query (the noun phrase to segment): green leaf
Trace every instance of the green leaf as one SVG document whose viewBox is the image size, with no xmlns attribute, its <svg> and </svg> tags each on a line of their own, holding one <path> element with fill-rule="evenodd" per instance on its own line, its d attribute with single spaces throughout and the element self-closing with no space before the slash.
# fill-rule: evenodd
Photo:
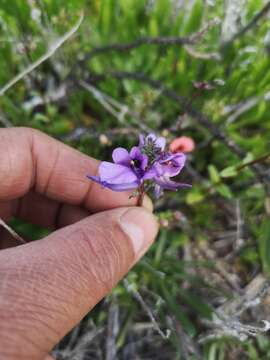
<svg viewBox="0 0 270 360">
<path fill-rule="evenodd" d="M 238 175 L 237 168 L 236 170 L 235 166 L 230 166 L 224 169 L 220 172 L 220 176 L 223 178 L 236 177 L 234 176 Z"/>
<path fill-rule="evenodd" d="M 209 349 L 208 360 L 215 360 L 217 359 L 217 355 L 218 347 L 216 342 L 212 344 L 211 344 Z"/>
<path fill-rule="evenodd" d="M 233 195 L 230 189 L 227 185 L 223 184 L 221 184 L 216 187 L 217 192 L 224 197 L 229 199 L 233 198 Z"/>
<path fill-rule="evenodd" d="M 182 301 L 183 301 L 193 308 L 198 314 L 203 317 L 210 318 L 212 313 L 212 312 L 209 306 L 201 301 L 196 295 L 192 294 L 188 291 L 182 288 L 180 288 L 179 291 L 180 296 Z"/>
<path fill-rule="evenodd" d="M 189 34 L 196 31 L 200 26 L 203 14 L 203 3 L 201 0 L 197 0 L 193 5 L 189 15 L 187 23 L 185 25 L 185 34 Z"/>
<path fill-rule="evenodd" d="M 202 201 L 204 201 L 203 200 L 205 196 L 198 188 L 194 188 L 190 191 L 189 191 L 186 197 L 186 200 L 187 204 L 191 205 L 196 204 Z"/>
<path fill-rule="evenodd" d="M 217 169 L 214 165 L 209 165 L 208 168 L 209 175 L 212 182 L 213 183 L 218 183 L 220 181 L 220 177 L 219 173 Z"/>
<path fill-rule="evenodd" d="M 248 163 L 254 160 L 254 155 L 250 152 L 249 151 L 243 160 L 242 163 L 243 165 Z"/>
<path fill-rule="evenodd" d="M 169 308 L 181 324 L 185 330 L 189 335 L 189 336 L 193 336 L 196 334 L 196 330 L 192 323 L 188 317 L 175 300 L 175 295 L 170 293 L 170 292 L 166 286 L 165 287 L 164 281 L 159 281 L 160 286 L 164 297 L 167 303 Z"/>
</svg>

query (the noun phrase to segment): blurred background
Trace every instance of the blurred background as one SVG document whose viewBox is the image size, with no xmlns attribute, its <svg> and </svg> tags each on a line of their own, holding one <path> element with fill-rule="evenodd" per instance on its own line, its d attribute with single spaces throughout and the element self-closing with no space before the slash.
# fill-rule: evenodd
<svg viewBox="0 0 270 360">
<path fill-rule="evenodd" d="M 118 146 L 131 147 L 137 143 L 138 134 L 153 132 L 166 137 L 169 143 L 178 138 L 177 149 L 187 151 L 188 163 L 179 180 L 193 184 L 191 189 L 167 194 L 154 203 L 161 227 L 158 240 L 142 261 L 133 269 L 108 298 L 103 301 L 53 350 L 58 359 L 72 360 L 99 359 L 208 359 L 270 359 L 269 336 L 266 331 L 270 318 L 270 283 L 268 279 L 270 268 L 270 145 L 270 2 L 258 0 L 0 0 L 0 127 L 27 126 L 39 129 L 94 157 L 110 161 L 112 149 Z M 37 239 L 49 232 L 14 219 L 11 225 L 22 235 Z"/>
</svg>

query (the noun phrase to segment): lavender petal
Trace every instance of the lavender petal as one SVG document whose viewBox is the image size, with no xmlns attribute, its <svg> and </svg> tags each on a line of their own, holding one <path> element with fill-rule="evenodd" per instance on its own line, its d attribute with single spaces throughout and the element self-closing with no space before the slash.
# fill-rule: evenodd
<svg viewBox="0 0 270 360">
<path fill-rule="evenodd" d="M 183 183 L 179 183 L 171 180 L 167 177 L 166 177 L 162 176 L 164 177 L 155 178 L 155 183 L 161 187 L 163 189 L 172 190 L 176 190 L 180 188 L 189 188 L 192 186 L 189 184 Z"/>
<path fill-rule="evenodd" d="M 158 137 L 153 133 L 149 134 L 146 138 L 146 142 L 150 140 L 152 142 L 163 151 L 164 151 L 166 144 L 166 139 L 163 137 Z"/>
<path fill-rule="evenodd" d="M 166 139 L 163 137 L 158 137 L 155 142 L 156 146 L 158 147 L 163 151 L 164 151 L 166 144 Z"/>
<path fill-rule="evenodd" d="M 139 135 L 139 146 L 138 144 L 139 148 L 142 148 L 145 144 L 145 139 L 144 135 L 140 134 Z"/>
<path fill-rule="evenodd" d="M 133 160 L 138 160 L 140 164 L 140 168 L 141 170 L 145 170 L 148 164 L 148 156 L 142 153 L 139 147 L 132 147 L 131 151 L 130 152 L 130 158 Z"/>
<path fill-rule="evenodd" d="M 131 158 L 130 160 L 130 156 L 129 153 L 125 148 L 119 147 L 113 151 L 112 156 L 114 163 L 123 165 L 128 166 L 129 166 Z"/>
<path fill-rule="evenodd" d="M 147 180 L 154 179 L 157 175 L 156 170 L 154 168 L 150 168 L 152 169 L 147 170 L 144 174 L 142 178 L 142 180 Z"/>
<path fill-rule="evenodd" d="M 130 168 L 123 165 L 111 163 L 109 162 L 101 162 L 101 163 L 99 167 L 99 173 L 101 181 L 108 183 L 114 184 L 116 185 L 133 183 L 138 182 L 138 178 L 134 172 Z"/>
<path fill-rule="evenodd" d="M 156 184 L 154 187 L 154 197 L 157 199 L 161 197 L 163 193 L 163 188 L 162 190 L 161 186 Z"/>
<path fill-rule="evenodd" d="M 105 187 L 110 189 L 114 191 L 120 192 L 122 191 L 133 190 L 137 188 L 138 188 L 139 185 L 138 182 L 129 183 L 123 184 L 114 184 L 106 182 L 105 181 L 102 185 Z"/>
<path fill-rule="evenodd" d="M 87 176 L 87 178 L 97 183 L 106 188 L 108 188 L 114 191 L 120 192 L 123 191 L 132 190 L 137 188 L 138 186 L 138 182 L 129 183 L 123 184 L 113 184 L 105 181 L 101 181 L 101 179 L 97 176 Z"/>
<path fill-rule="evenodd" d="M 186 157 L 183 153 L 179 153 L 175 154 L 168 153 L 168 154 L 156 163 L 155 166 L 158 175 L 161 176 L 172 177 L 178 175 L 181 171 L 185 165 Z"/>
</svg>

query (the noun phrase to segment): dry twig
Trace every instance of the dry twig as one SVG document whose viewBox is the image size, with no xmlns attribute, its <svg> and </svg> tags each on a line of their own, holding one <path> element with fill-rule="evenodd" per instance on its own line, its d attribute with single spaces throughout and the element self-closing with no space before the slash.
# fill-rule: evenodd
<svg viewBox="0 0 270 360">
<path fill-rule="evenodd" d="M 143 308 L 150 319 L 152 324 L 155 329 L 163 339 L 167 339 L 170 335 L 170 330 L 167 329 L 165 334 L 159 326 L 151 310 L 147 305 L 138 291 L 137 291 L 130 286 L 127 280 L 128 279 L 124 279 L 124 285 L 126 289 L 129 293 L 131 293 L 134 298 L 141 306 Z"/>
<path fill-rule="evenodd" d="M 199 342 L 203 343 L 212 339 L 217 339 L 226 336 L 234 337 L 242 341 L 246 340 L 250 336 L 254 337 L 261 333 L 266 332 L 270 329 L 270 323 L 266 320 L 260 320 L 265 324 L 261 327 L 242 323 L 239 319 L 244 312 L 249 309 L 260 305 L 263 299 L 269 292 L 270 282 L 261 274 L 259 274 L 250 282 L 244 290 L 242 295 L 227 301 L 217 309 L 211 321 L 206 320 L 203 321 L 206 326 L 214 330 L 200 336 Z"/>
<path fill-rule="evenodd" d="M 0 218 L 0 226 L 4 227 L 13 237 L 14 239 L 18 240 L 21 244 L 25 244 L 27 242 L 19 235 L 9 226 Z"/>
<path fill-rule="evenodd" d="M 143 121 L 137 113 L 133 111 L 125 104 L 123 104 L 103 92 L 102 92 L 90 84 L 89 84 L 84 81 L 80 81 L 79 83 L 81 87 L 93 94 L 96 99 L 104 108 L 106 110 L 117 119 L 120 123 L 124 123 L 126 115 L 127 115 L 136 120 L 134 123 L 141 131 L 146 132 L 151 132 L 151 129 L 145 125 Z"/>
</svg>

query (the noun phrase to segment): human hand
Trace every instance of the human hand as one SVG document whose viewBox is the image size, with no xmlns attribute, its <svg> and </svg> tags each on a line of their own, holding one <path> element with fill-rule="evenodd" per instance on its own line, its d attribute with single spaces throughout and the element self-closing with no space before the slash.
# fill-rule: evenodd
<svg viewBox="0 0 270 360">
<path fill-rule="evenodd" d="M 129 193 L 115 193 L 89 181 L 85 175 L 95 175 L 99 162 L 35 130 L 24 128 L 0 129 L 0 216 L 5 222 L 14 216 L 55 231 L 46 238 L 15 247 L 16 242 L 2 227 L 0 230 L 0 360 L 22 359 L 29 360 L 51 359 L 48 354 L 55 344 L 84 317 L 87 312 L 108 293 L 146 251 L 153 241 L 157 232 L 157 224 L 154 217 L 149 210 L 151 203 L 146 199 L 145 208 L 134 207 L 136 199 L 129 199 Z"/>
</svg>

